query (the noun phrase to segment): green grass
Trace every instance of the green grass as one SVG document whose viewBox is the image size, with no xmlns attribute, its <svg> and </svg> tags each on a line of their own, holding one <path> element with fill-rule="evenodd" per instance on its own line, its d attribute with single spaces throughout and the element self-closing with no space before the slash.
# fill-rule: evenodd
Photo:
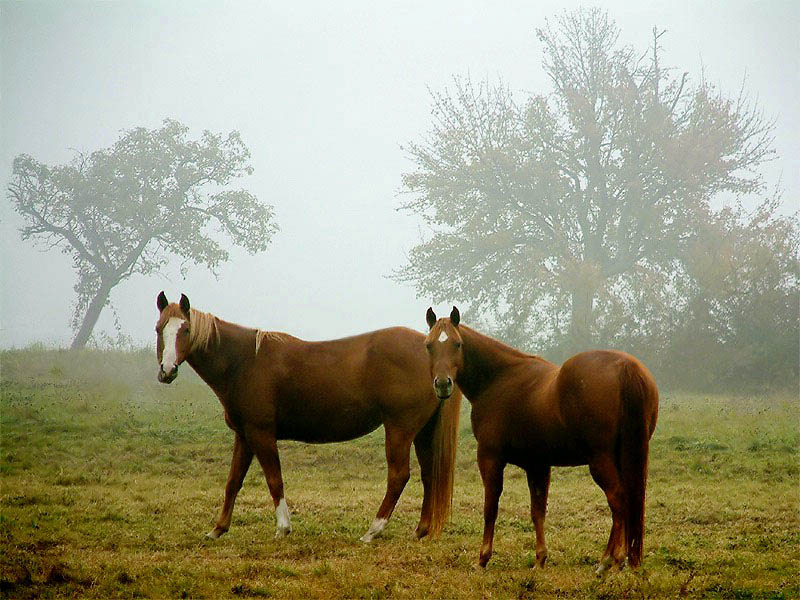
<svg viewBox="0 0 800 600">
<path fill-rule="evenodd" d="M 524 473 L 508 467 L 495 538 L 495 554 L 486 571 L 475 568 L 482 527 L 482 492 L 468 416 L 463 413 L 453 519 L 440 539 L 417 541 L 412 537 L 422 499 L 417 466 L 383 538 L 367 546 L 359 542 L 383 497 L 385 478 L 382 430 L 354 442 L 317 446 L 280 442 L 285 483 L 295 531 L 286 539 L 274 540 L 274 515 L 262 473 L 254 463 L 239 496 L 230 533 L 215 541 L 205 539 L 220 510 L 232 442 L 217 400 L 187 366 L 172 386 L 157 385 L 152 352 L 59 351 L 36 348 L 0 353 L 2 399 L 0 405 L 0 594 L 13 598 L 47 597 L 418 598 L 677 598 L 800 598 L 800 497 L 798 404 L 796 396 L 735 397 L 662 394 L 660 421 L 652 444 L 644 568 L 597 578 L 593 569 L 606 544 L 611 519 L 604 497 L 584 468 L 554 469 L 546 528 L 550 556 L 546 570 L 533 569 L 533 535 Z"/>
</svg>

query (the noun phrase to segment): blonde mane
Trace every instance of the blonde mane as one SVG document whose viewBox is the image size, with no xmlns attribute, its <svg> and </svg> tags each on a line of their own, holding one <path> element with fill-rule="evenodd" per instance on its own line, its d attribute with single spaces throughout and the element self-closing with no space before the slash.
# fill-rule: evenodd
<svg viewBox="0 0 800 600">
<path fill-rule="evenodd" d="M 200 311 L 192 308 L 190 318 L 191 325 L 190 330 L 190 338 L 189 342 L 191 351 L 200 350 L 207 351 L 209 346 L 213 340 L 217 345 L 220 341 L 220 335 L 217 323 L 217 317 L 213 314 Z M 266 331 L 259 329 L 255 329 L 255 354 L 257 354 L 262 344 L 265 340 L 272 340 L 284 343 L 286 342 L 286 334 L 270 331 Z"/>
<path fill-rule="evenodd" d="M 286 341 L 284 335 L 278 332 L 266 331 L 259 329 L 256 330 L 255 345 L 255 353 L 257 354 L 261 345 L 265 339 L 269 339 L 283 343 Z"/>
<path fill-rule="evenodd" d="M 219 344 L 219 332 L 217 327 L 216 318 L 213 314 L 200 311 L 193 308 L 190 311 L 190 320 L 191 324 L 190 331 L 190 347 L 192 351 L 199 349 L 206 351 L 212 338 Z"/>
</svg>

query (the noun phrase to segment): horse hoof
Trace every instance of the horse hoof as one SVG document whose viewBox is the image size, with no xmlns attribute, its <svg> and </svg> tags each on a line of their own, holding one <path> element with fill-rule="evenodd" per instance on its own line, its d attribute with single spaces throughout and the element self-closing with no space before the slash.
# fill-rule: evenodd
<svg viewBox="0 0 800 600">
<path fill-rule="evenodd" d="M 360 538 L 361 541 L 367 543 L 371 542 L 375 537 L 379 537 L 382 533 L 389 519 L 381 518 L 376 518 L 373 522 L 368 530 L 365 535 Z"/>
<path fill-rule="evenodd" d="M 369 543 L 375 539 L 381 536 L 381 531 L 375 532 L 370 530 L 358 539 L 365 543 Z"/>
<path fill-rule="evenodd" d="M 282 538 L 288 536 L 291 532 L 292 531 L 291 527 L 285 528 L 280 527 L 276 529 L 275 538 Z"/>
<path fill-rule="evenodd" d="M 223 535 L 226 531 L 226 530 L 219 528 L 215 527 L 215 528 L 206 534 L 206 537 L 210 539 L 217 539 Z"/>
<path fill-rule="evenodd" d="M 602 576 L 608 573 L 612 565 L 612 561 L 609 559 L 605 559 L 599 563 L 594 573 L 598 576 Z"/>
</svg>

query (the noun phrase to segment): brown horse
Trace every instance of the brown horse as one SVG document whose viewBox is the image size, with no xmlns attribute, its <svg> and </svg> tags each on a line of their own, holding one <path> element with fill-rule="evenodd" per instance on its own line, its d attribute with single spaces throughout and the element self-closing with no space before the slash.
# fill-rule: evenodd
<svg viewBox="0 0 800 600">
<path fill-rule="evenodd" d="M 483 539 L 478 564 L 485 567 L 491 556 L 494 529 L 505 464 L 510 463 L 525 469 L 531 497 L 531 514 L 536 534 L 536 559 L 543 568 L 547 554 L 543 528 L 552 466 L 589 465 L 591 475 L 606 494 L 613 521 L 610 537 L 597 572 L 601 572 L 613 565 L 622 566 L 626 557 L 633 568 L 641 564 L 644 529 L 644 507 L 649 441 L 657 422 L 658 392 L 652 375 L 636 358 L 619 351 L 594 351 L 577 354 L 559 367 L 539 357 L 526 354 L 460 324 L 459 310 L 455 306 L 449 318 L 438 319 L 429 307 L 426 320 L 430 328 L 426 341 L 434 390 L 441 400 L 453 393 L 455 382 L 472 405 L 471 422 L 477 442 L 478 463 L 485 490 Z"/>
<path fill-rule="evenodd" d="M 179 366 L 185 359 L 217 395 L 223 407 L 227 424 L 235 433 L 233 453 L 221 514 L 209 537 L 217 538 L 229 530 L 234 503 L 254 454 L 262 466 L 276 510 L 278 538 L 292 531 L 285 497 L 276 440 L 287 439 L 316 443 L 343 441 L 363 436 L 384 424 L 388 480 L 386 493 L 374 520 L 362 540 L 368 542 L 382 533 L 408 480 L 410 447 L 413 442 L 421 470 L 424 497 L 416 533 L 417 537 L 439 534 L 450 512 L 460 396 L 446 402 L 438 400 L 429 385 L 427 360 L 422 334 L 405 328 L 385 329 L 344 339 L 324 342 L 306 342 L 289 335 L 243 327 L 191 308 L 187 297 L 182 295 L 179 303 L 170 304 L 162 291 L 156 301 L 160 313 L 156 327 L 160 382 L 169 383 L 176 378 Z"/>
</svg>

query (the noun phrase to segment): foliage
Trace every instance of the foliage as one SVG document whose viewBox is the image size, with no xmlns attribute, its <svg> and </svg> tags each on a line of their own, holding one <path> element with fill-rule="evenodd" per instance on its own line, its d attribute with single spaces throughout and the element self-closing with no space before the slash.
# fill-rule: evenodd
<svg viewBox="0 0 800 600">
<path fill-rule="evenodd" d="M 796 388 L 800 378 L 800 360 L 798 345 L 800 341 L 800 266 L 797 259 L 800 246 L 800 233 L 796 219 L 776 214 L 777 198 L 766 201 L 749 214 L 740 207 L 728 207 L 715 214 L 688 248 L 682 266 L 684 277 L 679 288 L 685 301 L 676 313 L 677 326 L 661 333 L 663 356 L 654 356 L 666 381 L 677 384 L 719 388 L 724 385 L 739 388 Z M 704 364 L 709 365 L 704 370 L 695 367 Z"/>
<path fill-rule="evenodd" d="M 348 443 L 316 445 L 280 442 L 294 531 L 288 538 L 274 540 L 274 514 L 262 471 L 254 461 L 238 499 L 230 532 L 217 541 L 204 538 L 220 510 L 233 441 L 216 398 L 189 368 L 170 386 L 158 385 L 152 349 L 136 353 L 35 349 L 0 352 L 3 374 L 0 386 L 0 596 L 12 598 L 57 597 L 106 598 L 114 597 L 437 598 L 794 598 L 800 593 L 796 574 L 800 565 L 800 513 L 798 509 L 799 408 L 793 395 L 708 396 L 664 395 L 651 450 L 644 571 L 615 573 L 599 580 L 593 567 L 604 549 L 611 521 L 606 501 L 585 467 L 554 468 L 546 530 L 550 555 L 546 570 L 531 569 L 534 535 L 524 472 L 507 468 L 493 560 L 486 572 L 475 568 L 482 527 L 483 494 L 468 417 L 462 420 L 452 521 L 438 541 L 417 541 L 413 536 L 422 496 L 417 465 L 383 537 L 366 546 L 358 540 L 370 523 L 386 488 L 382 430 Z"/>
<path fill-rule="evenodd" d="M 404 190 L 412 196 L 401 208 L 426 216 L 434 235 L 411 251 L 408 263 L 394 277 L 415 283 L 418 293 L 442 302 L 469 302 L 468 320 L 484 324 L 509 342 L 562 357 L 589 346 L 620 340 L 627 346 L 656 329 L 661 337 L 676 333 L 682 310 L 691 301 L 680 294 L 690 287 L 695 299 L 715 284 L 700 279 L 715 274 L 699 267 L 695 259 L 710 232 L 729 233 L 735 220 L 737 234 L 763 249 L 770 234 L 757 224 L 781 222 L 780 233 L 786 234 L 789 221 L 777 219 L 775 203 L 763 204 L 759 218 L 744 224 L 739 213 L 714 213 L 710 202 L 721 194 L 739 196 L 760 192 L 765 185 L 756 167 L 771 157 L 772 125 L 743 93 L 731 100 L 705 81 L 693 85 L 685 72 L 680 78 L 660 65 L 660 34 L 654 30 L 652 49 L 643 54 L 618 44 L 619 30 L 603 11 L 595 9 L 567 13 L 537 33 L 544 48 L 543 66 L 554 87 L 549 95 L 532 95 L 520 104 L 507 87 L 456 78 L 453 90 L 433 94 L 433 123 L 426 140 L 406 147 L 417 168 L 403 176 Z M 784 279 L 797 290 L 790 263 L 783 259 L 767 261 L 777 271 L 764 277 Z M 742 302 L 729 303 L 719 289 L 714 299 L 729 312 L 745 308 Z M 714 327 L 729 328 L 747 315 L 726 314 Z M 787 234 L 796 241 L 796 221 Z"/>
<path fill-rule="evenodd" d="M 228 253 L 212 235 L 213 228 L 250 252 L 264 251 L 277 229 L 271 207 L 262 204 L 248 191 L 225 189 L 231 182 L 252 172 L 249 151 L 236 131 L 223 135 L 205 131 L 198 140 L 189 139 L 187 127 L 174 120 L 165 120 L 159 129 L 136 128 L 125 132 L 114 145 L 88 154 L 78 153 L 69 164 L 50 167 L 25 154 L 15 157 L 8 197 L 27 224 L 21 229 L 22 239 L 34 238 L 48 247 L 57 247 L 71 256 L 78 278 L 75 288 L 77 299 L 72 322 L 78 332 L 72 346 L 84 346 L 112 288 L 135 273 L 147 275 L 161 269 L 176 255 L 184 261 L 207 266 L 212 271 L 228 259 Z"/>
</svg>

